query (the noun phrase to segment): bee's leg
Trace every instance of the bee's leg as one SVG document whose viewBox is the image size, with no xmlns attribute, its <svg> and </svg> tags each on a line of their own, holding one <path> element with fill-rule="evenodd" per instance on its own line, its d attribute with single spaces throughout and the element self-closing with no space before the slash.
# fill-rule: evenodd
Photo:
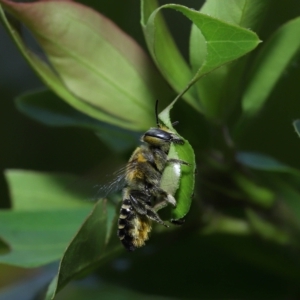
<svg viewBox="0 0 300 300">
<path fill-rule="evenodd" d="M 154 208 L 153 208 L 149 205 L 145 203 L 150 203 L 150 196 L 146 194 L 139 191 L 131 191 L 129 196 L 131 203 L 133 207 L 136 212 L 142 215 L 145 215 L 150 219 L 154 221 L 167 227 L 168 227 L 161 219 Z"/>
<path fill-rule="evenodd" d="M 171 204 L 174 206 L 176 206 L 177 203 L 175 198 L 170 194 L 169 194 L 164 190 L 159 187 L 152 187 L 152 193 L 155 197 L 157 201 L 157 203 L 155 203 L 154 207 L 157 205 L 162 205 L 161 209 L 162 208 L 166 206 L 166 205 Z M 160 203 L 165 203 L 165 205 L 163 204 Z"/>
<path fill-rule="evenodd" d="M 129 197 L 130 200 L 133 207 L 136 211 L 138 213 L 142 215 L 146 215 L 147 213 L 146 203 L 149 203 L 150 201 L 150 196 L 147 195 L 139 191 L 131 191 Z"/>
<path fill-rule="evenodd" d="M 165 207 L 169 204 L 176 206 L 177 203 L 175 198 L 170 194 L 167 193 L 167 192 L 160 188 L 156 188 L 154 192 L 156 203 L 154 203 L 153 208 L 156 212 L 157 211 Z"/>
<path fill-rule="evenodd" d="M 165 207 L 169 204 L 172 204 L 175 208 L 176 206 L 176 199 L 170 194 L 168 194 L 164 192 L 163 195 L 163 199 L 165 199 L 155 204 L 153 208 L 156 212 L 157 211 Z"/>
<path fill-rule="evenodd" d="M 154 209 L 154 208 L 151 207 L 147 205 L 145 206 L 147 210 L 147 217 L 152 220 L 156 222 L 165 226 L 165 227 L 169 227 L 168 225 L 163 222 L 157 213 Z"/>
<path fill-rule="evenodd" d="M 154 208 L 151 207 L 151 196 L 147 193 L 136 190 L 132 190 L 127 194 L 134 209 L 137 213 L 141 215 L 145 215 L 150 219 L 154 221 L 167 227 L 168 227 L 159 216 Z"/>
<path fill-rule="evenodd" d="M 153 207 L 154 210 L 157 211 L 158 211 L 163 208 L 167 206 L 168 206 L 168 205 L 170 202 L 166 200 L 164 200 L 160 202 L 155 204 Z M 175 204 L 174 206 L 176 206 L 176 201 Z"/>
</svg>

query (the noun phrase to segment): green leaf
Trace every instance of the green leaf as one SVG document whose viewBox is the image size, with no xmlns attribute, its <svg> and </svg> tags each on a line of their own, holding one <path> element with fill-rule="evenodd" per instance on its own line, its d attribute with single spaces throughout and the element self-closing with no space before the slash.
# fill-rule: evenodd
<svg viewBox="0 0 300 300">
<path fill-rule="evenodd" d="M 258 45 L 260 41 L 255 33 L 249 30 L 219 20 L 183 6 L 177 5 L 167 5 L 164 7 L 172 8 L 181 12 L 187 17 L 192 20 L 195 25 L 200 29 L 207 43 L 207 55 L 205 60 L 201 67 L 196 74 L 195 79 L 198 79 L 215 69 L 246 54 L 254 49 Z"/>
<path fill-rule="evenodd" d="M 193 76 L 193 75 L 188 65 L 182 56 L 175 43 L 167 27 L 158 7 L 158 4 L 156 0 L 141 0 L 141 23 L 145 38 L 151 55 L 162 74 L 176 92 L 181 92 L 186 86 Z M 201 108 L 195 96 L 195 92 L 192 87 L 183 97 L 193 107 L 201 112 Z"/>
<path fill-rule="evenodd" d="M 231 217 L 216 212 L 211 216 L 210 221 L 206 225 L 201 232 L 204 235 L 220 233 L 224 234 L 224 233 L 232 235 L 237 235 L 244 236 L 251 235 L 252 231 L 249 225 L 245 220 Z"/>
<path fill-rule="evenodd" d="M 223 1 L 221 2 L 217 0 L 207 0 L 201 9 L 201 13 L 207 14 L 224 21 L 230 23 L 246 28 L 252 28 L 252 30 L 257 29 L 262 22 L 262 18 L 268 7 L 270 3 L 270 0 L 239 0 L 241 1 L 231 0 Z"/>
<path fill-rule="evenodd" d="M 177 204 L 175 208 L 169 207 L 169 216 L 163 215 L 167 218 L 177 220 L 183 218 L 189 212 L 193 196 L 195 181 L 195 171 L 196 167 L 195 160 L 195 155 L 192 147 L 187 140 L 181 137 L 184 141 L 184 145 L 178 145 L 172 144 L 168 155 L 168 159 L 179 159 L 190 164 L 188 165 L 168 164 L 163 173 L 161 184 L 162 188 L 167 191 L 175 197 Z M 179 136 L 180 136 L 173 127 L 170 118 L 170 112 L 175 102 L 174 100 L 159 116 L 159 117 L 168 128 Z"/>
<path fill-rule="evenodd" d="M 279 79 L 296 54 L 299 50 L 300 46 L 299 33 L 300 35 L 300 18 L 297 18 L 288 22 L 279 28 L 266 43 L 261 51 L 254 64 L 250 79 L 242 100 L 243 118 L 248 118 L 258 113 L 262 108 L 268 97 Z"/>
<path fill-rule="evenodd" d="M 293 125 L 295 130 L 299 137 L 300 137 L 300 120 L 297 120 L 293 122 Z"/>
<path fill-rule="evenodd" d="M 155 9 L 150 16 L 143 15 L 142 20 L 146 38 L 150 52 L 159 68 L 169 82 L 177 92 L 181 92 L 180 96 L 193 85 L 199 79 L 217 68 L 242 56 L 254 49 L 260 41 L 255 33 L 249 30 L 230 24 L 188 8 L 184 6 L 172 4 L 168 4 Z M 174 45 L 168 32 L 166 32 L 164 24 L 159 13 L 162 8 L 170 8 L 178 11 L 182 13 L 188 18 L 199 28 L 205 39 L 206 51 L 206 55 L 204 61 L 195 74 L 187 71 L 181 59 L 177 53 L 178 51 Z M 197 109 L 203 111 L 205 115 L 211 118 L 219 118 L 219 113 L 218 108 L 204 102 L 205 100 L 201 99 L 201 104 L 190 98 L 188 102 Z M 150 8 L 148 7 L 146 11 L 149 15 Z"/>
<path fill-rule="evenodd" d="M 291 242 L 290 237 L 287 233 L 280 229 L 270 222 L 266 220 L 265 220 L 254 211 L 255 210 L 248 209 L 246 212 L 247 217 L 250 222 L 251 227 L 254 232 L 258 234 L 259 234 L 259 236 L 265 239 L 276 242 L 280 244 L 285 245 L 289 244 Z"/>
<path fill-rule="evenodd" d="M 77 209 L 82 207 L 85 211 L 91 209 L 91 203 L 87 201 L 86 195 L 80 194 L 77 192 L 71 190 L 70 187 L 75 183 L 78 177 L 64 174 L 46 173 L 32 171 L 16 170 L 7 170 L 5 173 L 6 180 L 8 181 L 10 196 L 14 210 L 23 211 L 43 211 L 66 209 Z"/>
<path fill-rule="evenodd" d="M 277 173 L 273 173 L 271 177 L 268 173 L 267 180 L 270 187 L 275 191 L 278 196 L 282 201 L 286 207 L 282 206 L 283 205 L 279 206 L 281 217 L 284 217 L 285 221 L 285 225 L 292 224 L 298 228 L 299 231 L 300 225 L 300 177 L 292 175 L 287 177 L 283 177 Z"/>
<path fill-rule="evenodd" d="M 208 74 L 196 83 L 195 87 L 197 88 L 198 97 L 203 101 L 209 112 L 215 110 L 217 116 L 225 118 L 229 115 L 239 99 L 242 90 L 244 77 L 242 76 L 248 59 L 248 56 L 233 63 L 225 65 Z M 223 1 L 213 0 L 207 0 L 199 12 L 229 23 L 246 28 L 250 28 L 254 30 L 259 26 L 269 5 L 270 0 L 242 0 L 238 1 L 232 0 Z M 192 70 L 196 73 L 205 61 L 206 55 L 206 42 L 203 35 L 197 26 L 193 23 L 190 38 L 190 59 Z"/>
<path fill-rule="evenodd" d="M 65 101 L 80 111 L 82 111 L 89 115 L 104 121 L 108 121 L 112 118 L 106 115 L 101 111 L 96 109 L 87 103 L 82 101 L 74 96 L 66 87 L 48 65 L 37 56 L 30 50 L 26 46 L 23 42 L 21 36 L 18 32 L 17 28 L 13 27 L 13 25 L 9 23 L 0 5 L 0 16 L 4 23 L 8 31 L 24 57 L 37 74 L 38 74 L 46 85 L 51 89 L 60 97 Z M 118 121 L 116 118 L 114 121 Z"/>
<path fill-rule="evenodd" d="M 30 268 L 45 265 L 59 259 L 62 255 L 67 245 L 90 210 L 90 207 L 83 207 L 75 209 L 66 209 L 43 211 L 0 211 L 0 235 L 10 247 L 10 251 L 0 256 L 0 263 L 3 263 L 17 266 Z"/>
<path fill-rule="evenodd" d="M 163 189 L 164 190 L 168 193 L 174 196 L 179 187 L 181 176 L 181 166 L 178 165 L 180 164 L 171 163 L 166 166 L 162 175 L 161 182 L 160 184 Z M 170 149 L 168 154 L 168 158 L 177 159 L 179 159 L 178 155 L 173 144 L 171 144 Z"/>
<path fill-rule="evenodd" d="M 48 290 L 46 299 L 53 299 L 56 293 L 64 287 L 69 281 L 85 274 L 98 267 L 102 263 L 110 258 L 113 258 L 122 248 L 116 234 L 116 211 L 115 206 L 104 200 L 100 200 L 95 206 L 93 210 L 84 223 L 66 250 L 61 261 L 58 274 L 55 280 L 51 284 Z"/>
<path fill-rule="evenodd" d="M 280 172 L 289 173 L 297 175 L 300 175 L 300 171 L 282 163 L 275 159 L 271 157 L 267 156 L 263 154 L 250 152 L 238 152 L 236 156 L 236 160 L 240 163 L 248 167 L 259 170 L 271 172 Z"/>
<path fill-rule="evenodd" d="M 9 170 L 4 173 L 8 182 L 10 195 L 15 211 L 0 211 L 0 236 L 5 240 L 11 250 L 0 257 L 0 262 L 23 267 L 35 267 L 49 263 L 59 259 L 62 255 L 67 245 L 87 214 L 91 209 L 91 203 L 84 201 L 84 196 L 79 194 L 73 194 L 69 187 L 77 177 L 68 175 L 56 174 L 50 174 L 39 172 L 16 170 Z"/>
<path fill-rule="evenodd" d="M 235 172 L 232 177 L 233 180 L 236 185 L 243 194 L 243 200 L 251 203 L 258 207 L 265 209 L 270 209 L 273 207 L 276 200 L 276 195 L 273 190 L 269 188 L 264 186 L 260 181 L 257 182 L 244 174 L 240 172 Z"/>
<path fill-rule="evenodd" d="M 52 67 L 50 67 L 33 54 L 25 45 L 17 32 L 7 20 L 2 10 L 0 10 L 1 17 L 3 21 L 22 53 L 37 73 L 42 77 L 43 81 L 63 99 L 80 111 L 101 121 L 132 130 L 144 130 L 150 127 L 153 122 L 152 114 L 154 99 L 163 97 L 168 89 L 144 52 L 136 43 L 110 21 L 93 10 L 75 2 L 67 1 L 45 1 L 29 3 L 17 3 L 4 0 L 0 0 L 0 4 L 17 19 L 23 22 L 33 35 L 44 51 Z"/>
<path fill-rule="evenodd" d="M 38 91 L 28 92 L 18 97 L 16 101 L 16 106 L 21 112 L 35 120 L 40 122 L 49 126 L 72 126 L 81 127 L 95 131 L 98 137 L 116 152 L 122 152 L 135 146 L 138 139 L 139 133 L 127 130 L 102 122 L 90 117 L 87 115 L 82 113 L 66 103 L 60 100 L 58 96 L 51 91 L 43 89 Z"/>
<path fill-rule="evenodd" d="M 39 122 L 49 126 L 76 126 L 85 128 L 96 131 L 101 130 L 101 126 L 103 123 L 82 113 L 66 103 L 60 100 L 58 96 L 51 91 L 46 89 L 41 89 L 27 92 L 17 97 L 16 102 L 16 106 L 20 112 Z"/>
</svg>

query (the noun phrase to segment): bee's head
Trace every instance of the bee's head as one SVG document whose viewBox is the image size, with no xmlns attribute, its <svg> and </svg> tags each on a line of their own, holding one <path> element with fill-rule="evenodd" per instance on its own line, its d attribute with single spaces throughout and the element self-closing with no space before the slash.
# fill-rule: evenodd
<svg viewBox="0 0 300 300">
<path fill-rule="evenodd" d="M 155 110 L 155 114 L 156 118 L 157 128 L 152 128 L 147 131 L 141 138 L 141 141 L 145 142 L 152 146 L 162 148 L 165 152 L 169 152 L 170 143 L 183 144 L 184 142 L 180 137 L 171 131 L 166 127 L 162 125 L 159 123 L 158 114 L 158 100 L 156 101 Z M 175 122 L 174 121 L 173 126 L 177 124 L 179 122 Z"/>
<path fill-rule="evenodd" d="M 147 131 L 141 138 L 142 140 L 150 145 L 157 147 L 161 147 L 167 145 L 171 144 L 169 143 L 183 144 L 184 142 L 182 139 L 175 134 L 169 131 L 163 127 L 158 127 L 160 128 L 152 128 Z"/>
</svg>

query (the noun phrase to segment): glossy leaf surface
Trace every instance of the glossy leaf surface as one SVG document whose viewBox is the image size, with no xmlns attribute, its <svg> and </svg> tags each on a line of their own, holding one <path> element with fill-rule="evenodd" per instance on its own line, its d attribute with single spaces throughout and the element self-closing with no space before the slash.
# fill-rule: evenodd
<svg viewBox="0 0 300 300">
<path fill-rule="evenodd" d="M 225 65 L 208 74 L 195 84 L 198 96 L 204 102 L 207 109 L 222 118 L 226 118 L 231 113 L 240 97 L 242 90 L 244 78 L 242 74 L 245 70 L 245 65 L 248 59 L 248 56 L 229 64 Z M 269 5 L 269 0 L 259 1 L 261 0 L 242 0 L 238 1 L 232 0 L 225 1 L 211 0 L 207 0 L 201 8 L 200 12 L 228 23 L 248 29 L 255 30 L 259 27 L 261 23 Z M 203 35 L 197 26 L 193 23 L 191 31 L 189 48 L 190 54 L 190 61 L 192 69 L 195 73 L 199 69 L 206 59 L 206 42 Z M 236 43 L 242 43 L 241 40 Z"/>
<path fill-rule="evenodd" d="M 9 185 L 10 197 L 14 210 L 23 211 L 34 211 L 68 209 L 76 209 L 81 207 L 85 207 L 91 209 L 92 204 L 84 194 L 79 194 L 71 189 L 72 186 L 76 181 L 78 177 L 70 175 L 51 173 L 45 173 L 32 171 L 18 170 L 8 170 L 5 174 Z"/>
<path fill-rule="evenodd" d="M 192 200 L 194 190 L 195 180 L 195 170 L 196 166 L 195 161 L 195 155 L 192 147 L 187 140 L 181 137 L 184 141 L 184 145 L 171 145 L 171 149 L 168 156 L 168 159 L 179 159 L 189 164 L 187 165 L 181 164 L 177 164 L 169 163 L 163 174 L 161 186 L 164 190 L 165 189 L 175 196 L 177 203 L 176 208 L 168 208 L 171 215 L 171 218 L 177 220 L 183 218 L 188 212 L 190 208 Z M 170 118 L 170 111 L 175 103 L 173 101 L 159 116 L 165 125 L 179 136 L 180 136 L 175 130 L 172 125 Z M 177 169 L 180 168 L 180 171 Z"/>
<path fill-rule="evenodd" d="M 109 20 L 92 9 L 71 1 L 44 1 L 29 3 L 18 3 L 2 0 L 0 4 L 28 27 L 44 51 L 50 63 L 51 67 L 30 51 L 23 42 L 21 37 L 9 22 L 1 10 L 1 17 L 12 36 L 23 54 L 38 74 L 42 77 L 43 81 L 63 99 L 80 111 L 99 120 L 128 129 L 137 130 L 144 130 L 151 126 L 153 105 L 156 98 L 161 98 L 168 89 L 143 51 L 136 43 Z"/>
<path fill-rule="evenodd" d="M 296 18 L 296 19 L 289 21 L 278 29 L 267 42 L 264 46 L 254 65 L 252 72 L 250 81 L 244 94 L 242 101 L 242 106 L 245 118 L 252 116 L 260 111 L 274 87 L 277 82 L 280 78 L 287 67 L 300 49 L 300 42 L 299 38 L 300 30 L 300 18 Z"/>
<path fill-rule="evenodd" d="M 64 287 L 70 280 L 74 279 L 83 274 L 94 269 L 110 257 L 114 257 L 122 248 L 121 244 L 117 238 L 116 231 L 115 206 L 112 205 L 104 200 L 100 200 L 95 206 L 94 209 L 88 217 L 66 250 L 62 258 L 57 276 L 50 285 L 48 290 L 46 299 L 53 299 L 56 293 Z"/>
<path fill-rule="evenodd" d="M 24 94 L 19 96 L 16 100 L 16 105 L 19 111 L 37 121 L 49 126 L 76 126 L 86 128 L 95 131 L 100 130 L 102 123 L 96 119 L 92 118 L 87 115 L 80 112 L 64 102 L 50 90 L 43 89 L 43 90 L 28 92 Z"/>
<path fill-rule="evenodd" d="M 8 245 L 10 251 L 0 255 L 0 262 L 13 265 L 25 267 L 35 267 L 47 264 L 59 259 L 62 255 L 67 245 L 91 209 L 91 205 L 88 201 L 84 201 L 83 196 L 77 195 L 77 197 L 67 189 L 70 183 L 74 181 L 74 177 L 67 175 L 39 173 L 40 172 L 13 170 L 8 170 L 6 174 L 13 205 L 15 210 L 4 210 L 0 211 L 0 235 Z"/>
<path fill-rule="evenodd" d="M 259 44 L 259 39 L 255 33 L 243 28 L 225 22 L 180 5 L 170 4 L 164 5 L 156 9 L 150 14 L 151 8 L 155 7 L 153 0 L 151 5 L 144 2 L 142 8 L 142 13 L 144 12 L 142 19 L 142 24 L 144 27 L 145 36 L 151 53 L 158 67 L 172 86 L 178 92 L 182 92 L 192 86 L 192 84 L 205 75 L 217 68 L 244 55 L 255 48 Z M 194 75 L 180 55 L 169 33 L 166 29 L 159 11 L 164 8 L 173 9 L 182 13 L 194 23 L 202 33 L 205 39 L 206 54 L 203 62 Z M 186 96 L 188 102 L 195 108 L 202 111 L 209 117 L 216 116 L 218 113 L 216 107 L 210 108 L 203 103 L 203 100 L 197 101 L 193 90 Z M 203 49 L 198 50 L 203 53 Z"/>
<path fill-rule="evenodd" d="M 141 0 L 141 24 L 149 50 L 157 66 L 165 78 L 177 93 L 181 92 L 186 86 L 193 76 L 191 70 L 179 51 L 167 26 L 158 7 L 158 2 L 155 0 Z M 198 110 L 202 110 L 196 98 L 195 90 L 194 92 L 192 87 L 184 96 L 184 97 L 192 106 Z"/>
<path fill-rule="evenodd" d="M 91 208 L 85 207 L 86 208 L 52 210 L 50 211 L 0 211 L 0 217 L 1 221 L 0 230 L 0 235 L 10 247 L 10 252 L 0 255 L 0 262 L 2 263 L 29 268 L 41 266 L 57 260 L 61 257 L 67 245 Z"/>
<path fill-rule="evenodd" d="M 126 130 L 100 121 L 85 114 L 75 109 L 71 106 L 64 102 L 50 90 L 41 90 L 37 91 L 29 92 L 20 96 L 16 100 L 16 106 L 22 113 L 37 121 L 49 126 L 73 126 L 88 129 L 94 131 L 100 139 L 116 152 L 122 152 L 136 146 L 140 134 L 139 132 Z"/>
</svg>

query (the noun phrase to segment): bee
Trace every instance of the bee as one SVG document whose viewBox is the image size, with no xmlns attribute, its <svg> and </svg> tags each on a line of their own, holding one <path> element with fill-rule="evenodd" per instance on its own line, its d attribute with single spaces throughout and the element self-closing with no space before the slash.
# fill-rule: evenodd
<svg viewBox="0 0 300 300">
<path fill-rule="evenodd" d="M 145 241 L 149 240 L 149 235 L 152 221 L 168 227 L 156 212 L 169 204 L 176 206 L 176 199 L 160 187 L 162 174 L 167 164 L 179 164 L 190 165 L 186 162 L 178 159 L 168 159 L 168 155 L 171 143 L 183 145 L 185 141 L 166 127 L 159 123 L 157 110 L 158 106 L 158 101 L 156 101 L 155 112 L 157 127 L 151 128 L 142 135 L 141 140 L 144 143 L 136 149 L 131 156 L 126 166 L 124 176 L 125 185 L 122 192 L 123 198 L 118 223 L 118 237 L 125 248 L 130 251 L 134 251 L 137 248 L 145 245 Z"/>
</svg>

